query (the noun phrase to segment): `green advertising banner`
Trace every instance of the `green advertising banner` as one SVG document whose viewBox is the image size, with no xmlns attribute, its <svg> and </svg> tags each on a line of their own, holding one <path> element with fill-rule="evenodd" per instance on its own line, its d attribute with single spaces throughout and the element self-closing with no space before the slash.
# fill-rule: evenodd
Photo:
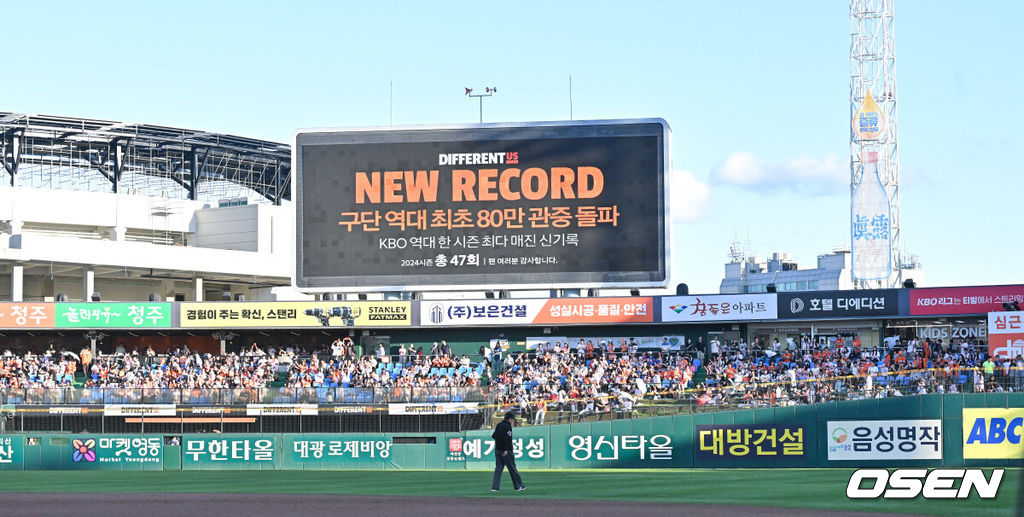
<svg viewBox="0 0 1024 517">
<path fill-rule="evenodd" d="M 288 434 L 283 437 L 282 467 L 288 469 L 339 469 L 343 468 L 380 469 L 393 464 L 391 457 L 392 442 L 389 436 L 380 435 Z"/>
<path fill-rule="evenodd" d="M 448 451 L 445 459 L 446 463 L 455 463 L 464 462 L 466 469 L 481 469 L 494 468 L 495 463 L 494 454 L 494 441 L 491 437 L 492 429 L 478 431 L 467 431 L 464 437 L 449 436 L 446 446 Z M 529 428 L 514 428 L 513 433 L 513 443 L 517 468 L 527 469 L 536 468 L 549 468 L 550 439 L 547 427 L 531 427 Z M 461 445 L 461 451 L 452 451 L 459 445 Z"/>
<path fill-rule="evenodd" d="M 55 303 L 55 327 L 60 328 L 170 328 L 172 324 L 172 303 L 112 303 L 89 302 L 85 303 Z"/>
<path fill-rule="evenodd" d="M 668 416 L 655 419 L 644 419 L 587 423 L 541 427 L 515 428 L 513 441 L 517 466 L 523 469 L 622 467 L 632 468 L 662 468 L 683 466 L 689 444 L 663 425 L 655 429 L 651 424 L 656 420 L 670 424 Z M 494 467 L 494 444 L 490 430 L 468 431 L 463 436 L 448 434 L 445 468 L 460 468 L 452 465 L 463 465 L 469 469 L 485 469 Z"/>
<path fill-rule="evenodd" d="M 573 434 L 569 435 L 567 442 L 563 448 L 564 452 L 563 460 L 567 468 L 605 468 L 609 467 L 632 468 L 654 468 L 675 466 L 673 461 L 678 455 L 671 436 L 662 434 L 648 436 L 642 434 L 608 435 Z"/>
<path fill-rule="evenodd" d="M 0 435 L 0 470 L 24 470 L 24 438 L 20 435 Z"/>
<path fill-rule="evenodd" d="M 276 443 L 282 435 L 224 435 L 220 436 L 200 435 L 183 435 L 182 470 L 216 470 L 220 469 L 247 470 L 263 470 L 280 468 L 280 454 Z"/>
<path fill-rule="evenodd" d="M 156 436 L 102 435 L 72 435 L 68 449 L 62 448 L 61 468 L 71 470 L 148 469 L 162 469 L 162 447 L 161 438 Z M 53 436 L 46 439 L 54 440 Z"/>
</svg>

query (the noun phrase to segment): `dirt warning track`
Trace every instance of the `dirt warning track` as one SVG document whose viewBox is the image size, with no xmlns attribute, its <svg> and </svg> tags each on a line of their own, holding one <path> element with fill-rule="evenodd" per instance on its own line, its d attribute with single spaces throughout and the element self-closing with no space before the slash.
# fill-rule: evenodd
<svg viewBox="0 0 1024 517">
<path fill-rule="evenodd" d="M 624 515 L 716 517 L 724 515 L 744 515 L 774 517 L 794 517 L 830 515 L 850 517 L 875 514 L 770 507 L 651 503 L 618 501 L 581 501 L 519 498 L 513 497 L 437 498 L 388 496 L 270 494 L 144 493 L 119 494 L 114 493 L 0 493 L 0 516 L 40 516 L 65 515 L 79 517 L 110 517 L 124 515 L 145 515 L 149 517 L 191 516 L 290 517 L 309 515 L 427 516 L 440 515 L 447 517 L 477 517 L 494 513 L 509 515 L 550 515 L 590 517 L 620 517 Z"/>
</svg>

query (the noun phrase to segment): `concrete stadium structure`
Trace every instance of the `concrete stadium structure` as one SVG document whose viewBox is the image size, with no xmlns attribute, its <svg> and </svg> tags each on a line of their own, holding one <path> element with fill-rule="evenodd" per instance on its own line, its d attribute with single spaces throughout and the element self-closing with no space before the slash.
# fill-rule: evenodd
<svg viewBox="0 0 1024 517">
<path fill-rule="evenodd" d="M 104 301 L 191 301 L 232 299 L 267 300 L 304 298 L 289 288 L 294 256 L 294 216 L 290 207 L 290 145 L 178 128 L 50 116 L 34 116 L 0 112 L 0 150 L 5 178 L 0 184 L 0 301 L 91 300 L 96 293 Z"/>
</svg>

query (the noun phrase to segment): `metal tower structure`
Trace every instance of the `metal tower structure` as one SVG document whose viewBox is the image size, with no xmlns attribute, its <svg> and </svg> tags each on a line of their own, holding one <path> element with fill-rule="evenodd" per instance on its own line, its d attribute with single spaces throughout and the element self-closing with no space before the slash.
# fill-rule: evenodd
<svg viewBox="0 0 1024 517">
<path fill-rule="evenodd" d="M 879 281 L 883 287 L 898 286 L 902 281 L 899 168 L 898 150 L 897 95 L 895 76 L 894 13 L 894 0 L 850 0 L 850 111 L 852 120 L 868 95 L 874 97 L 883 121 L 878 133 L 865 138 L 852 128 L 850 133 L 851 173 L 851 204 L 855 192 L 865 178 L 861 159 L 866 156 L 877 157 L 879 177 L 888 197 L 890 213 L 889 223 L 890 239 L 891 273 L 888 279 Z M 867 281 L 854 277 L 855 285 L 867 287 Z"/>
</svg>

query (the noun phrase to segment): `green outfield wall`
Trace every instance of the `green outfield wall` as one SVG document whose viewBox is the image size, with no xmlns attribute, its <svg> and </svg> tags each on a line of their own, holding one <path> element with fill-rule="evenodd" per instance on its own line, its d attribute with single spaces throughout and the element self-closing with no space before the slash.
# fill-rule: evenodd
<svg viewBox="0 0 1024 517">
<path fill-rule="evenodd" d="M 908 466 L 1017 466 L 1024 457 L 1024 393 L 938 394 L 776 408 L 767 408 L 545 426 L 515 428 L 517 463 L 521 469 L 614 468 L 726 468 Z M 453 433 L 319 434 L 184 434 L 140 435 L 24 433 L 0 435 L 0 470 L 108 470 L 411 469 L 491 469 L 494 462 L 490 430 Z"/>
</svg>

